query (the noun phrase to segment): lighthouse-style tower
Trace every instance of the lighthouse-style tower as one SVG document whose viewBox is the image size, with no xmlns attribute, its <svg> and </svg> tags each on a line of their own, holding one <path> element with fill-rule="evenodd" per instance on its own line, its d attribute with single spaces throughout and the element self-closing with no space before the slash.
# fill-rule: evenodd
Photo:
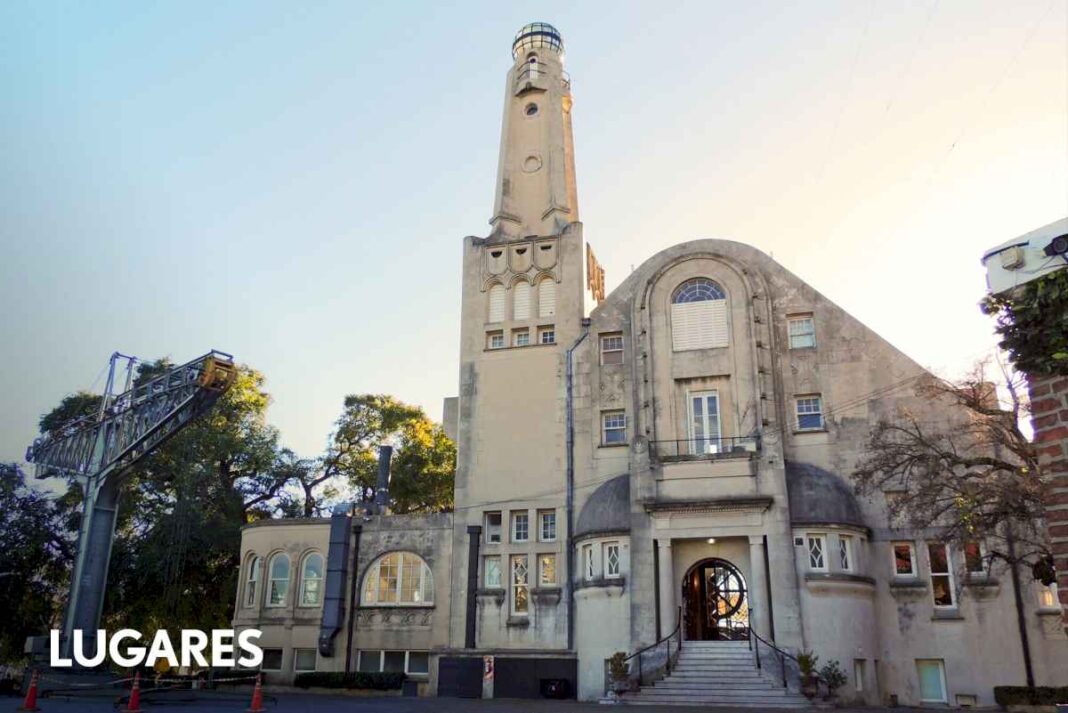
<svg viewBox="0 0 1068 713">
<path fill-rule="evenodd" d="M 558 30 L 543 22 L 524 26 L 514 39 L 505 90 L 498 174 L 490 235 L 464 240 L 457 474 L 455 490 L 454 570 L 452 580 L 451 647 L 486 656 L 498 651 L 537 650 L 565 665 L 575 665 L 569 636 L 568 523 L 566 436 L 567 408 L 567 351 L 582 338 L 587 307 L 596 297 L 601 275 L 585 245 L 579 223 L 571 121 L 572 99 L 570 79 L 563 69 L 564 45 Z"/>
</svg>

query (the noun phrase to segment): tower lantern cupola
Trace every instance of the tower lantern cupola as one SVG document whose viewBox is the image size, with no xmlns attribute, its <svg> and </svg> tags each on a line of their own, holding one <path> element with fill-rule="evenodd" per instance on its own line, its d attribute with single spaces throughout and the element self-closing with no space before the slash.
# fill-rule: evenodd
<svg viewBox="0 0 1068 713">
<path fill-rule="evenodd" d="M 563 69 L 564 45 L 559 31 L 547 22 L 532 22 L 520 29 L 512 43 L 513 64 L 507 77 L 494 212 L 490 222 L 498 236 L 511 239 L 560 234 L 568 224 L 579 221 L 571 119 L 571 79 Z"/>
</svg>

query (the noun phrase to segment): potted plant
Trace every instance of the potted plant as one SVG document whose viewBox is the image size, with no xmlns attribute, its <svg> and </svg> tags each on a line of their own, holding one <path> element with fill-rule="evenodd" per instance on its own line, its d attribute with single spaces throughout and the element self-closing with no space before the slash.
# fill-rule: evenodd
<svg viewBox="0 0 1068 713">
<path fill-rule="evenodd" d="M 810 651 L 803 651 L 798 654 L 797 659 L 799 666 L 801 675 L 802 693 L 807 697 L 811 699 L 818 695 L 819 689 L 819 677 L 816 671 L 816 667 L 818 662 L 818 656 Z"/>
<path fill-rule="evenodd" d="M 609 689 L 606 702 L 618 702 L 620 694 L 629 690 L 629 664 L 626 662 L 627 654 L 621 651 L 615 653 L 608 659 Z"/>
<path fill-rule="evenodd" d="M 837 689 L 844 685 L 847 679 L 837 660 L 830 660 L 819 670 L 819 678 L 823 681 L 827 688 L 826 700 L 832 700 L 835 698 Z"/>
</svg>

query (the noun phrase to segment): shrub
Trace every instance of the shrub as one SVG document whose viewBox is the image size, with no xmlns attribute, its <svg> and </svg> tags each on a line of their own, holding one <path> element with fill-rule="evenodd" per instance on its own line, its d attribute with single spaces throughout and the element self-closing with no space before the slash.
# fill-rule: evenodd
<svg viewBox="0 0 1068 713">
<path fill-rule="evenodd" d="M 802 677 L 806 679 L 813 675 L 816 671 L 816 667 L 818 663 L 819 657 L 810 651 L 802 651 L 797 655 L 797 659 Z"/>
<path fill-rule="evenodd" d="M 1015 705 L 1051 705 L 1068 703 L 1068 686 L 1057 687 L 1041 686 L 1031 688 L 1024 686 L 995 686 L 994 691 L 995 701 L 1002 706 Z"/>
<path fill-rule="evenodd" d="M 609 663 L 610 677 L 616 681 L 625 681 L 629 673 L 629 664 L 625 662 L 627 655 L 625 652 L 616 652 L 608 659 Z"/>
<path fill-rule="evenodd" d="M 835 691 L 846 683 L 847 679 L 846 675 L 841 668 L 838 660 L 830 660 L 819 670 L 819 675 L 827 687 L 830 695 L 834 695 Z"/>
<path fill-rule="evenodd" d="M 400 689 L 405 678 L 405 673 L 376 673 L 358 672 L 346 674 L 342 672 L 309 672 L 297 674 L 294 680 L 294 685 L 301 688 L 318 687 L 331 688 L 384 690 L 393 690 Z"/>
</svg>

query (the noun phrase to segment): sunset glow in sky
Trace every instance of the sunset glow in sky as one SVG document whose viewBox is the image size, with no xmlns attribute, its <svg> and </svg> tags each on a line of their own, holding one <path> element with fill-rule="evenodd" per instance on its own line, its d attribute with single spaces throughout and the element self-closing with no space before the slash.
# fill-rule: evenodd
<svg viewBox="0 0 1068 713">
<path fill-rule="evenodd" d="M 461 3 L 90 3 L 0 3 L 0 297 L 4 305 L 0 346 L 0 461 L 21 460 L 39 417 L 68 393 L 93 386 L 111 351 L 184 361 L 217 347 L 265 373 L 274 401 L 269 415 L 287 445 L 306 457 L 319 454 L 346 393 L 387 392 L 441 416 L 441 399 L 457 392 L 461 242 L 464 235 L 486 235 L 493 199 L 504 80 L 514 31 L 531 19 L 552 22 L 563 34 L 575 97 L 574 120 L 581 218 L 612 289 L 638 264 L 668 245 L 704 236 L 755 244 L 916 360 L 944 375 L 958 374 L 994 347 L 991 322 L 976 308 L 986 289 L 980 257 L 986 249 L 1068 214 L 1068 5 L 1062 0 L 920 0 L 916 2 L 542 2 L 535 5 L 486 1 Z"/>
</svg>

